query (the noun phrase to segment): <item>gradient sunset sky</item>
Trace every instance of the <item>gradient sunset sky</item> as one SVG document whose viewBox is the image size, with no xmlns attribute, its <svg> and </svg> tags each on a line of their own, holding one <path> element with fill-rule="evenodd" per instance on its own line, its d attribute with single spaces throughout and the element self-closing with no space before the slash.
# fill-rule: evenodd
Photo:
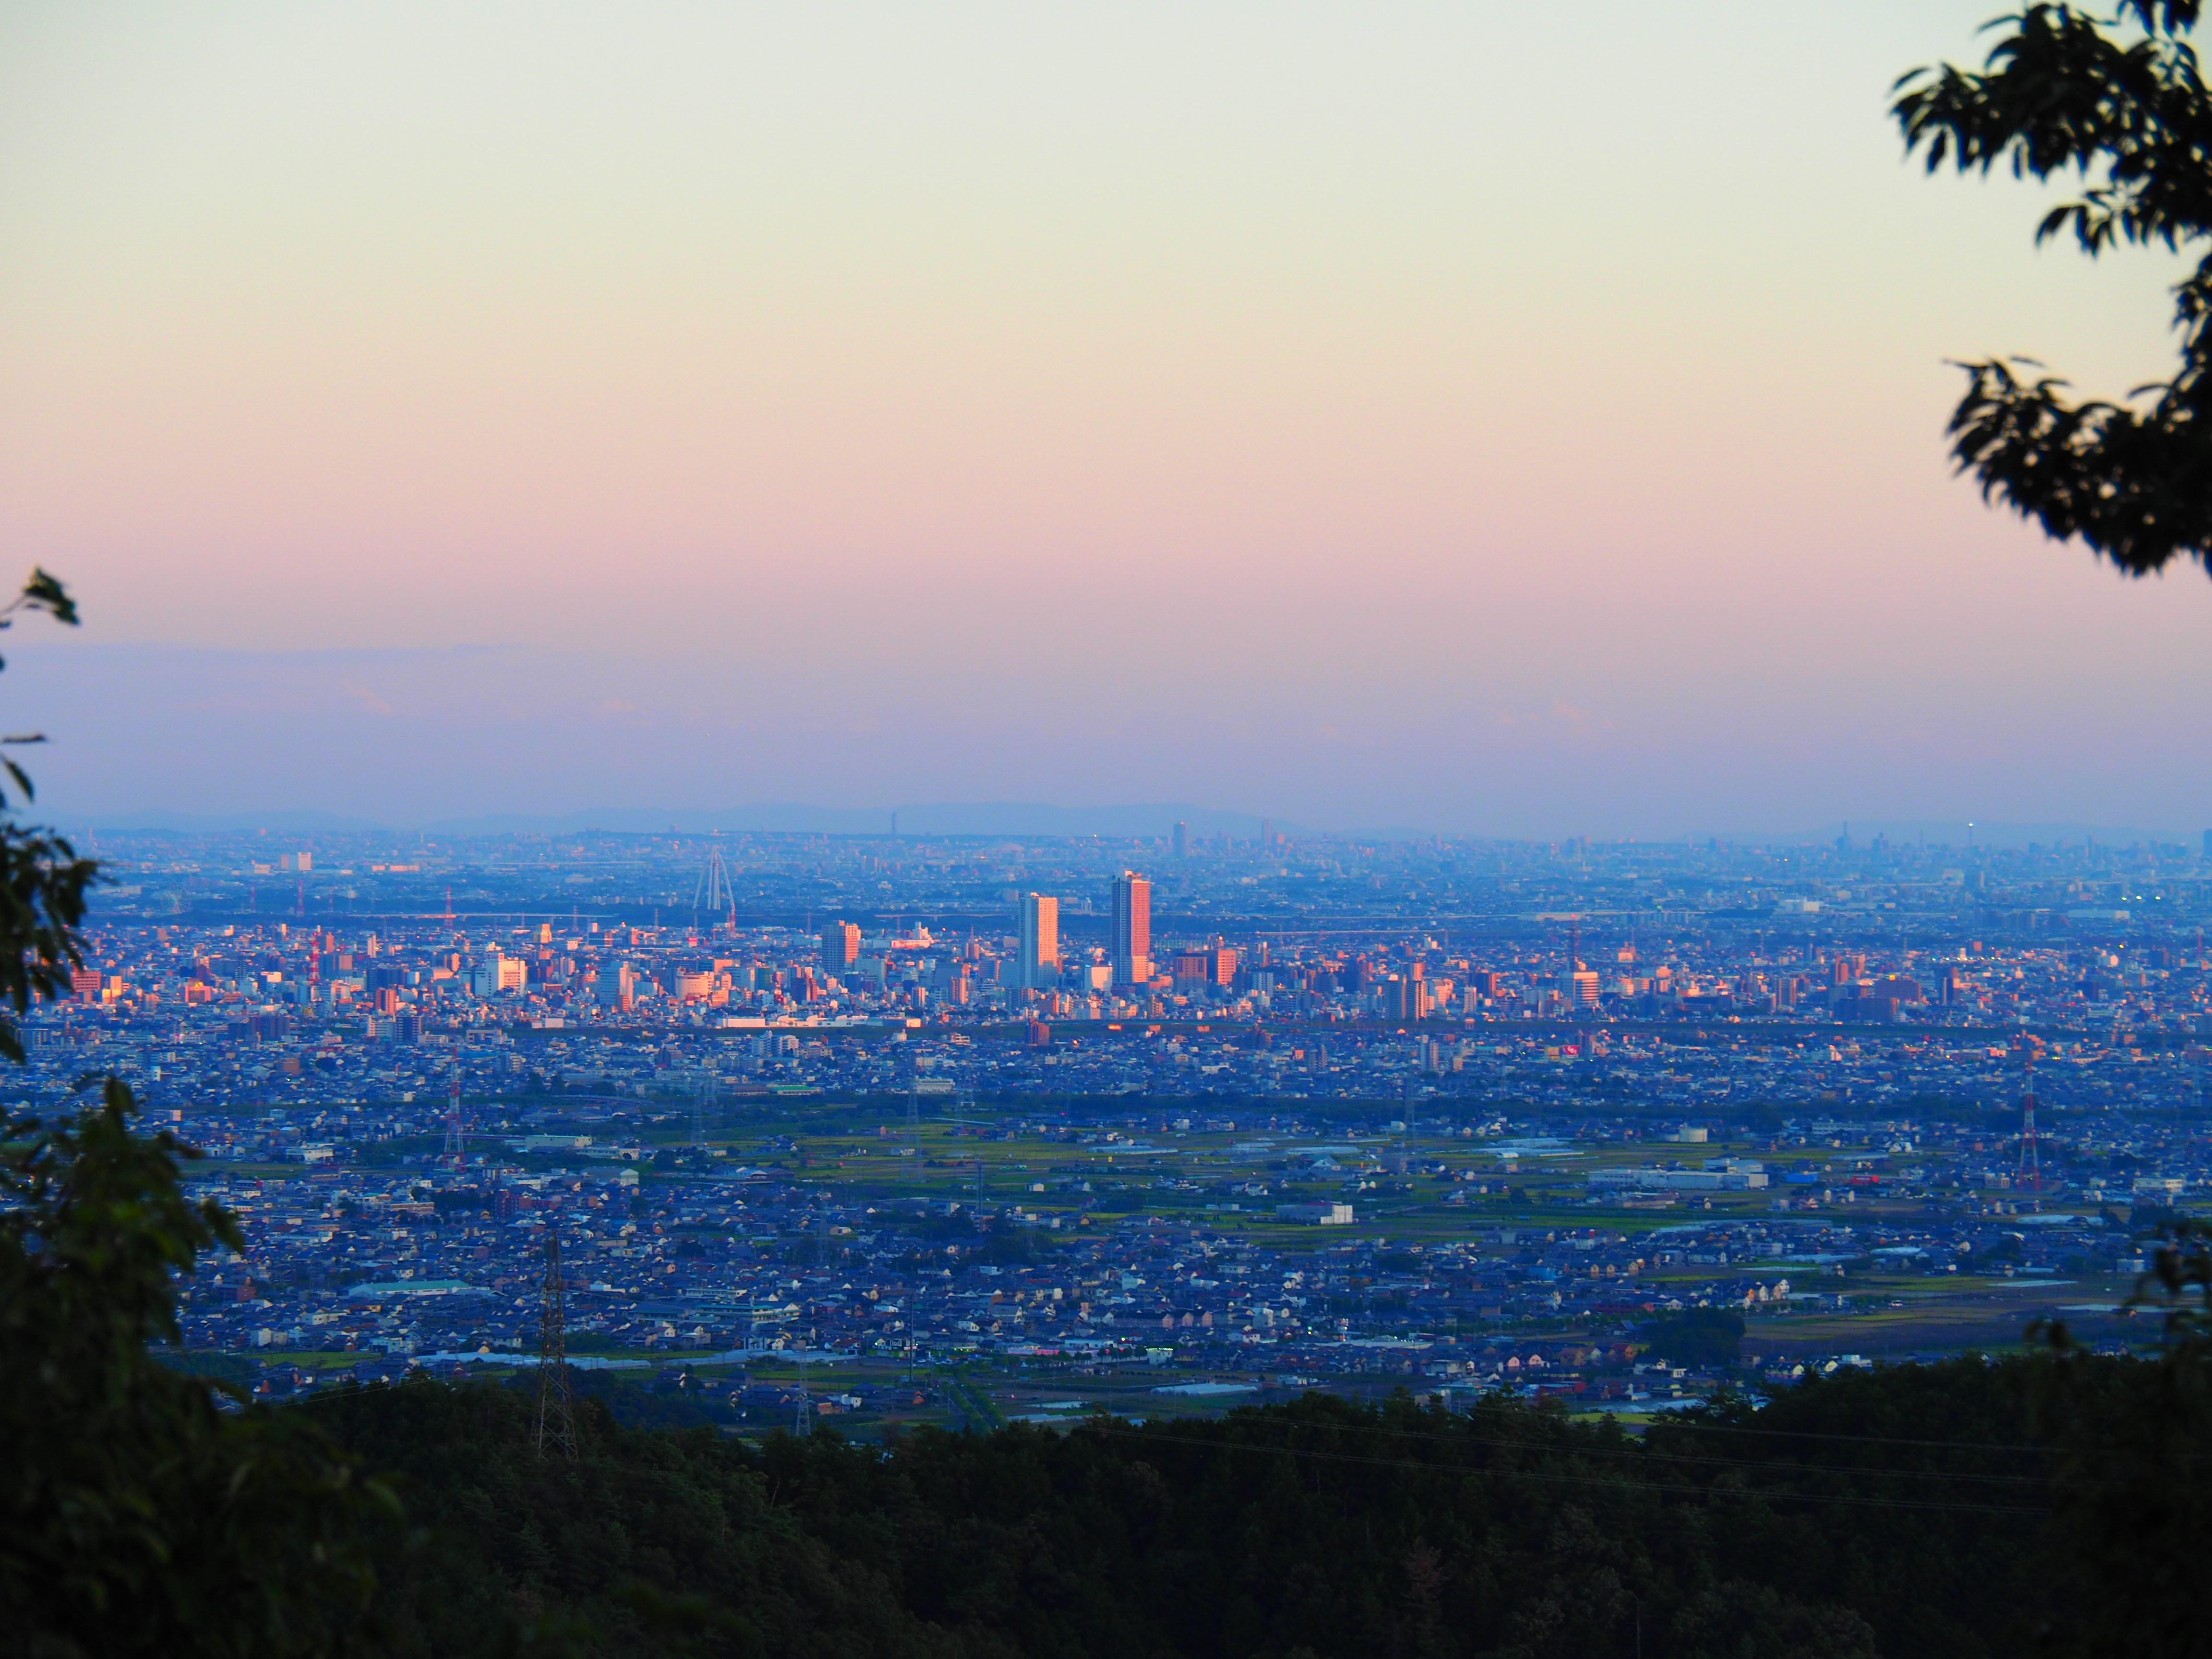
<svg viewBox="0 0 2212 1659">
<path fill-rule="evenodd" d="M 2172 259 L 2033 249 L 2034 188 L 1922 176 L 1882 112 L 1899 71 L 1970 54 L 1996 0 L 1578 4 L 463 4 L 109 6 L 77 1 L 0 8 L 0 546 L 65 576 L 87 608 L 81 638 L 13 635 L 6 722 L 45 725 L 44 802 L 63 814 L 320 808 L 404 823 L 459 813 L 791 802 L 1192 800 L 1311 824 L 1593 836 L 1809 827 L 1846 817 L 2063 819 L 2189 830 L 2212 823 L 2212 583 L 2194 571 L 2131 584 L 1983 506 L 1944 459 L 1955 357 L 2023 351 L 2108 394 L 2165 371 Z"/>
</svg>

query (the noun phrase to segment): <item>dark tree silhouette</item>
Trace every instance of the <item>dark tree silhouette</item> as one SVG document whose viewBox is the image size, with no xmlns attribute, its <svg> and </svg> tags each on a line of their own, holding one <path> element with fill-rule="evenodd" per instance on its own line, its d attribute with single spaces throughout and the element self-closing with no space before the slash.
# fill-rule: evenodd
<svg viewBox="0 0 2212 1659">
<path fill-rule="evenodd" d="M 0 1616 L 9 1650 L 37 1656 L 329 1654 L 361 1647 L 375 1583 L 368 1547 L 377 1519 L 397 1514 L 390 1497 L 300 1416 L 246 1407 L 225 1386 L 163 1365 L 155 1348 L 178 1340 L 178 1285 L 204 1249 L 244 1247 L 234 1218 L 210 1201 L 194 1204 L 180 1185 L 179 1159 L 194 1155 L 172 1135 L 138 1133 L 131 1091 L 111 1077 L 96 1103 L 58 1121 L 0 1112 Z M 96 869 L 57 836 L 15 822 L 9 796 L 0 792 L 0 994 L 18 1016 L 35 1000 L 69 994 L 69 970 L 82 960 L 76 930 Z M 0 616 L 0 629 L 32 609 L 74 624 L 76 609 L 59 583 L 40 570 Z M 23 1048 L 13 1022 L 0 1014 L 0 1053 L 20 1060 Z M 27 803 L 32 785 L 13 760 L 0 759 L 16 794 Z"/>
<path fill-rule="evenodd" d="M 84 914 L 86 893 L 96 875 L 94 862 L 78 858 L 69 841 L 57 835 L 16 822 L 8 789 L 10 784 L 27 806 L 34 796 L 30 779 L 14 758 L 0 754 L 6 782 L 0 782 L 0 998 L 20 1018 L 34 998 L 59 998 L 70 994 L 70 971 L 82 965 L 74 930 Z M 18 597 L 0 610 L 0 631 L 9 628 L 19 615 L 41 611 L 70 626 L 78 623 L 76 607 L 61 583 L 41 568 L 34 570 Z M 13 1019 L 0 1012 L 0 1056 L 20 1062 L 24 1054 Z M 0 747 L 44 743 L 42 733 L 0 736 Z"/>
<path fill-rule="evenodd" d="M 1924 154 L 1927 169 L 1988 173 L 2003 164 L 2018 178 L 2078 179 L 2079 195 L 2044 216 L 2037 241 L 2069 233 L 2091 258 L 2123 242 L 2186 252 L 2212 240 L 2212 102 L 2189 38 L 2199 18 L 2200 0 L 2123 0 L 2109 18 L 2066 4 L 2036 4 L 1989 26 L 2002 32 L 1979 72 L 1946 64 L 1912 70 L 1896 82 L 1893 110 L 1910 153 Z M 2129 575 L 2148 574 L 2181 556 L 2212 567 L 2212 251 L 2174 290 L 2181 358 L 2172 379 L 2134 390 L 2124 402 L 2069 401 L 2068 383 L 2026 358 L 1963 364 L 1969 385 L 1948 425 L 1957 465 L 1978 480 L 1985 498 L 2001 501 L 2059 540 L 2077 538 Z"/>
</svg>

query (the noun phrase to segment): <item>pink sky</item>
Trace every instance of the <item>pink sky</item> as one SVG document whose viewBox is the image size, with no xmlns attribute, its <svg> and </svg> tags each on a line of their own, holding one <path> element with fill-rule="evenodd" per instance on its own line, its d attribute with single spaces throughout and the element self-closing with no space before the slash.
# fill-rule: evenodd
<svg viewBox="0 0 2212 1659">
<path fill-rule="evenodd" d="M 11 690 L 63 739 L 47 763 L 58 810 L 562 811 L 609 803 L 1185 799 L 1321 823 L 1412 823 L 1502 833 L 1645 833 L 1882 817 L 2069 817 L 2191 828 L 2209 821 L 2204 577 L 2128 584 L 1986 509 L 1944 466 L 1950 356 L 2026 350 L 2107 392 L 2149 378 L 2165 362 L 2167 264 L 2033 250 L 2033 191 L 1919 177 L 1881 115 L 1887 83 L 1910 64 L 1971 52 L 1984 3 L 1716 4 L 1688 9 L 1449 5 L 1021 7 L 14 7 L 0 34 L 0 531 L 84 595 L 84 637 L 21 658 Z"/>
</svg>

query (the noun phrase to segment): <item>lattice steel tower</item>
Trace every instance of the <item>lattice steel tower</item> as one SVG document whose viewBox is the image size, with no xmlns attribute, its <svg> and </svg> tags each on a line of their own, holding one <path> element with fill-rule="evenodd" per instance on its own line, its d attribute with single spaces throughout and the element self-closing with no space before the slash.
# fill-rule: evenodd
<svg viewBox="0 0 2212 1659">
<path fill-rule="evenodd" d="M 710 1127 L 719 1116 L 719 1079 L 710 1075 L 700 1079 L 693 1086 L 689 1111 L 689 1128 L 690 1146 L 694 1151 L 705 1150 Z"/>
<path fill-rule="evenodd" d="M 2025 1089 L 2021 1098 L 2022 1129 L 2015 1183 L 2027 1185 L 2039 1198 L 2041 1188 L 2039 1138 L 2036 1121 L 2037 1098 L 2033 1091 L 2033 1064 L 2031 1060 Z"/>
<path fill-rule="evenodd" d="M 460 1073 L 457 1068 L 450 1079 L 448 1109 L 447 1113 L 443 1160 L 453 1171 L 459 1172 L 465 1164 L 465 1128 L 462 1107 L 462 1087 Z"/>
<path fill-rule="evenodd" d="M 573 1391 L 565 1355 L 565 1290 L 557 1232 L 549 1222 L 547 1230 L 545 1272 L 544 1279 L 538 1392 L 534 1434 L 535 1449 L 541 1458 L 555 1454 L 573 1461 L 577 1456 Z"/>
</svg>

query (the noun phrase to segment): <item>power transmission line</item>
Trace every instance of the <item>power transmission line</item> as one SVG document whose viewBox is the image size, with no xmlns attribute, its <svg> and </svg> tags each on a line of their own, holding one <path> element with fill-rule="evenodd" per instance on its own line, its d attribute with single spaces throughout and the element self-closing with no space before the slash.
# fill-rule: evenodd
<svg viewBox="0 0 2212 1659">
<path fill-rule="evenodd" d="M 1685 1482 L 1639 1481 L 1591 1475 L 1571 1475 L 1522 1468 L 1508 1469 L 1321 1451 L 1307 1448 L 1263 1445 L 1173 1436 L 1139 1428 L 1116 1429 L 1093 1422 L 1082 1424 L 1076 1431 L 1154 1443 L 1182 1444 L 1212 1450 L 1244 1450 L 1265 1455 L 1280 1455 L 1376 1467 L 1414 1468 L 1435 1473 L 1479 1475 L 1607 1488 L 1626 1494 L 1652 1492 L 1711 1498 L 1723 1496 L 1919 1511 L 2043 1516 L 2049 1512 L 2042 1507 L 1975 1504 L 1954 1504 L 1837 1493 L 1808 1493 L 1764 1486 L 1701 1486 Z"/>
</svg>

